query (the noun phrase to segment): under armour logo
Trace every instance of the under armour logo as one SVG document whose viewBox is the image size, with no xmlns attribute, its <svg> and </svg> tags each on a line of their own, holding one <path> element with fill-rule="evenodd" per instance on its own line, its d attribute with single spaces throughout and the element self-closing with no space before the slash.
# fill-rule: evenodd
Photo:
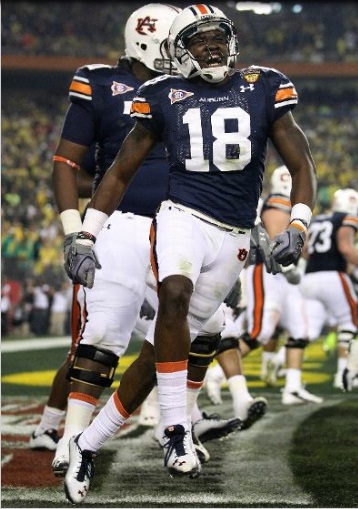
<svg viewBox="0 0 358 509">
<path fill-rule="evenodd" d="M 155 24 L 157 20 L 158 19 L 151 19 L 149 15 L 144 18 L 139 18 L 137 21 L 137 25 L 136 30 L 139 34 L 144 35 L 148 35 L 147 31 L 148 32 L 152 33 L 156 31 L 156 27 Z"/>
<path fill-rule="evenodd" d="M 87 492 L 88 491 L 86 487 L 84 486 L 83 490 L 78 490 L 78 494 L 82 496 L 80 497 L 85 497 L 85 496 Z"/>
<path fill-rule="evenodd" d="M 241 85 L 240 88 L 240 92 L 243 93 L 247 90 L 252 91 L 254 90 L 254 84 L 250 84 L 247 86 Z"/>
</svg>

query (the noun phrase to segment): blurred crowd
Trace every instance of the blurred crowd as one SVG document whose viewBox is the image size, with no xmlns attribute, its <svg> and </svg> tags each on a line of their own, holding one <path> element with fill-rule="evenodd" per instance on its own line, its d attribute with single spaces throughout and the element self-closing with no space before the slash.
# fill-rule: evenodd
<svg viewBox="0 0 358 509">
<path fill-rule="evenodd" d="M 269 15 L 259 15 L 251 11 L 239 11 L 235 9 L 236 2 L 220 2 L 220 6 L 235 23 L 238 28 L 242 59 L 258 64 L 265 61 L 310 62 L 358 62 L 358 8 L 356 2 L 277 2 L 273 4 L 277 9 Z M 57 1 L 45 2 L 11 2 L 7 0 L 1 3 L 3 15 L 1 20 L 2 50 L 3 54 L 21 55 L 55 55 L 88 56 L 113 59 L 123 50 L 123 29 L 125 21 L 133 10 L 143 5 L 143 2 L 88 2 L 78 1 L 62 3 Z M 186 7 L 190 2 L 176 1 L 175 6 Z"/>
<path fill-rule="evenodd" d="M 60 128 L 68 103 L 66 95 L 60 97 L 49 89 L 37 91 L 28 83 L 24 83 L 22 89 L 10 90 L 5 79 L 2 92 L 2 268 L 2 331 L 4 335 L 13 330 L 24 331 L 24 323 L 31 334 L 38 335 L 68 331 L 64 320 L 60 328 L 54 326 L 55 318 L 51 319 L 52 310 L 56 308 L 54 296 L 71 286 L 63 268 L 62 250 L 63 234 L 53 195 L 51 182 L 52 158 L 60 133 Z M 110 58 L 115 62 L 123 51 L 123 25 L 130 12 L 144 3 L 123 3 L 107 2 L 88 2 L 84 17 L 84 2 L 6 2 L 2 3 L 2 54 L 87 56 L 84 63 L 100 62 L 100 57 Z M 323 4 L 305 2 L 299 15 L 292 12 L 288 3 L 282 3 L 282 11 L 269 16 L 233 11 L 233 3 L 225 4 L 228 14 L 236 20 L 242 45 L 242 56 L 256 64 L 265 59 L 281 61 L 358 61 L 357 42 L 358 10 L 355 3 Z M 341 187 L 358 188 L 358 150 L 357 146 L 358 116 L 357 93 L 351 85 L 347 88 L 343 80 L 337 82 L 326 80 L 295 83 L 301 99 L 294 116 L 308 136 L 317 166 L 319 183 L 317 211 L 326 209 L 335 190 Z M 47 318 L 40 321 L 41 331 L 32 325 L 36 297 L 43 295 L 42 302 L 46 302 Z M 267 164 L 267 183 L 273 169 L 281 164 L 274 150 L 269 146 Z M 175 3 L 184 6 L 188 3 Z"/>
</svg>

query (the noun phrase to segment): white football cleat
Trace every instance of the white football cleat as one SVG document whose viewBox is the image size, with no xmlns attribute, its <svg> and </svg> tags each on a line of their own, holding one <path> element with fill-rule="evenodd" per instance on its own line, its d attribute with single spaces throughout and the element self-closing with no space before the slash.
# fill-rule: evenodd
<svg viewBox="0 0 358 509">
<path fill-rule="evenodd" d="M 164 435 L 166 439 L 164 445 L 165 456 L 164 457 L 164 466 L 167 467 L 171 475 L 186 475 L 190 478 L 194 478 L 199 476 L 201 471 L 201 464 L 194 448 L 191 431 L 186 431 L 182 425 L 168 426 L 164 431 Z"/>
<path fill-rule="evenodd" d="M 52 462 L 52 469 L 55 476 L 59 477 L 63 477 L 65 476 L 68 469 L 69 463 L 69 459 L 68 455 L 62 455 L 64 454 L 60 455 L 56 455 Z"/>
<path fill-rule="evenodd" d="M 237 418 L 227 419 L 221 419 L 218 414 L 207 415 L 204 411 L 202 414 L 202 419 L 195 422 L 193 426 L 195 434 L 202 443 L 204 443 L 210 440 L 222 438 L 235 431 L 241 429 L 242 423 L 241 419 Z"/>
<path fill-rule="evenodd" d="M 45 450 L 54 451 L 56 450 L 59 439 L 57 431 L 53 429 L 50 429 L 36 436 L 34 431 L 30 438 L 29 445 L 30 449 L 37 450 Z"/>
<path fill-rule="evenodd" d="M 247 401 L 245 412 L 246 415 L 241 417 L 240 418 L 242 422 L 240 430 L 245 430 L 249 428 L 256 422 L 262 418 L 265 414 L 267 410 L 268 404 L 267 400 L 263 397 L 257 397 L 248 402 Z M 240 415 L 242 414 L 235 414 L 236 415 Z"/>
<path fill-rule="evenodd" d="M 223 403 L 221 395 L 221 385 L 225 378 L 224 374 L 220 365 L 215 365 L 217 366 L 210 367 L 207 371 L 204 382 L 204 389 L 207 395 L 211 402 L 215 405 L 219 405 Z"/>
<path fill-rule="evenodd" d="M 358 339 L 351 341 L 348 350 L 348 355 L 346 368 L 344 370 L 342 378 L 343 390 L 350 393 L 355 386 L 356 388 L 356 384 L 358 376 Z"/>
<path fill-rule="evenodd" d="M 69 442 L 69 464 L 64 483 L 64 488 L 67 499 L 74 504 L 82 503 L 85 499 L 88 493 L 90 482 L 94 475 L 94 465 L 93 461 L 94 453 L 90 451 L 82 451 L 78 445 L 78 440 L 81 435 L 76 436 L 71 438 Z"/>
<path fill-rule="evenodd" d="M 138 419 L 138 424 L 143 426 L 152 427 L 156 426 L 160 420 L 160 408 L 158 398 L 157 387 L 154 387 L 151 392 L 143 403 L 141 407 L 140 413 Z"/>
<path fill-rule="evenodd" d="M 287 405 L 294 405 L 308 403 L 314 403 L 319 404 L 323 402 L 323 398 L 314 395 L 309 392 L 302 387 L 297 390 L 291 391 L 290 392 L 284 389 L 282 393 L 282 404 Z"/>
</svg>

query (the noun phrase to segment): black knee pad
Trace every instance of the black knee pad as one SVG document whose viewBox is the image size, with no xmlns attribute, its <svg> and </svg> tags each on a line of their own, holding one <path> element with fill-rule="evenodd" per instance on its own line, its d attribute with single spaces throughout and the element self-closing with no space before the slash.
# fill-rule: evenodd
<svg viewBox="0 0 358 509">
<path fill-rule="evenodd" d="M 240 350 L 239 338 L 233 337 L 228 337 L 221 340 L 219 347 L 217 351 L 216 355 L 218 355 L 226 351 L 231 349 L 235 349 Z"/>
<path fill-rule="evenodd" d="M 216 353 L 221 340 L 221 334 L 214 334 L 216 335 L 202 336 L 197 336 L 195 340 L 192 342 L 191 347 L 189 354 L 188 362 L 193 366 L 205 368 L 209 366 L 213 359 Z"/>
<path fill-rule="evenodd" d="M 296 339 L 289 337 L 285 345 L 286 348 L 295 348 L 304 349 L 309 344 L 309 340 L 307 339 L 301 339 L 303 338 Z"/>
<path fill-rule="evenodd" d="M 119 358 L 116 354 L 108 350 L 98 348 L 91 345 L 79 344 L 76 351 L 75 355 L 67 374 L 67 379 L 70 381 L 77 381 L 100 387 L 108 388 L 112 385 Z M 85 358 L 101 364 L 105 367 L 110 369 L 108 373 L 104 371 L 104 373 L 87 370 L 76 365 L 79 358 Z"/>
<path fill-rule="evenodd" d="M 252 337 L 251 336 L 248 332 L 246 332 L 240 336 L 240 339 L 251 349 L 249 350 L 254 350 L 260 347 L 261 345 L 258 340 Z"/>
</svg>

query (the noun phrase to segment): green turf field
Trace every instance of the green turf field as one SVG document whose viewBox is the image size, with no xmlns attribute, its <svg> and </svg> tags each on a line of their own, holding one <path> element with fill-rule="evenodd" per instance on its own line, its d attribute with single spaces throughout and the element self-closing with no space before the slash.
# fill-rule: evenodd
<svg viewBox="0 0 358 509">
<path fill-rule="evenodd" d="M 212 459 L 203 466 L 202 476 L 195 480 L 170 478 L 163 466 L 162 453 L 152 438 L 152 429 L 138 427 L 136 414 L 131 417 L 128 428 L 105 445 L 96 461 L 96 474 L 84 507 L 141 507 L 288 507 L 358 507 L 358 476 L 357 463 L 358 441 L 358 389 L 347 395 L 332 387 L 332 378 L 336 367 L 334 354 L 326 355 L 320 340 L 307 348 L 303 378 L 309 390 L 325 398 L 322 405 L 282 406 L 280 396 L 281 380 L 277 387 L 267 387 L 259 380 L 260 352 L 256 351 L 243 362 L 252 395 L 263 395 L 268 399 L 269 409 L 264 418 L 248 430 L 233 434 L 223 440 L 205 443 Z M 66 353 L 66 347 L 50 348 L 56 342 L 50 338 L 42 338 L 44 349 L 30 349 L 7 352 L 11 339 L 3 342 L 2 369 L 2 507 L 68 507 L 63 491 L 62 481 L 52 477 L 51 466 L 52 454 L 28 450 L 29 436 L 39 419 L 42 406 L 45 402 L 56 369 L 62 362 Z M 223 405 L 213 406 L 203 392 L 199 400 L 200 408 L 208 413 L 218 412 L 224 417 L 232 417 L 231 399 L 226 386 L 223 386 Z M 115 386 L 119 383 L 122 370 L 132 361 L 140 344 L 134 340 L 126 357 L 122 359 L 116 378 Z M 103 400 L 113 391 L 107 390 Z"/>
</svg>

